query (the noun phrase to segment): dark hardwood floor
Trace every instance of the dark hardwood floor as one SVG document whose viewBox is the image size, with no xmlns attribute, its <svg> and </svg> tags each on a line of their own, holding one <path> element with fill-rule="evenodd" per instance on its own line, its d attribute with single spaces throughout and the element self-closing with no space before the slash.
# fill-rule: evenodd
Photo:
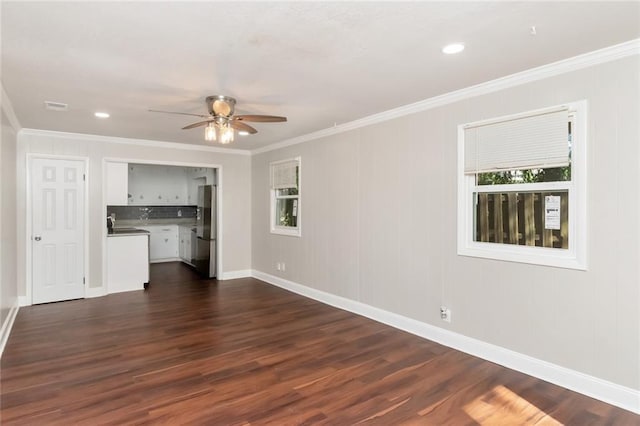
<svg viewBox="0 0 640 426">
<path fill-rule="evenodd" d="M 179 263 L 153 264 L 150 290 L 21 308 L 1 361 L 1 419 L 3 425 L 201 424 L 222 425 L 376 424 L 385 425 L 410 424 L 449 425 L 597 424 L 640 425 L 640 416 L 355 315 L 285 291 L 251 278 L 228 281 L 201 280 L 187 267 Z"/>
</svg>

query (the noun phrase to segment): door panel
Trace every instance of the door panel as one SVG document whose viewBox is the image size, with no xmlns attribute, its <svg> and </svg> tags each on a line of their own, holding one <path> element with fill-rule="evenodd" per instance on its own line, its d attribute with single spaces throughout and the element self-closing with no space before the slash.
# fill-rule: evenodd
<svg viewBox="0 0 640 426">
<path fill-rule="evenodd" d="M 83 178 L 84 162 L 76 160 L 34 159 L 32 163 L 32 232 L 33 303 L 42 303 L 80 298 L 84 297 L 84 182 Z"/>
</svg>

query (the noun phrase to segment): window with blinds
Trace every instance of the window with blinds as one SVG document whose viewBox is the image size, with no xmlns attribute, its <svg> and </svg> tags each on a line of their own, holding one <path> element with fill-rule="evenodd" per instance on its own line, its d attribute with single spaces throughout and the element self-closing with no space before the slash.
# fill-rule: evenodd
<svg viewBox="0 0 640 426">
<path fill-rule="evenodd" d="M 271 188 L 274 189 L 297 188 L 298 180 L 298 174 L 299 160 L 285 160 L 285 161 L 271 164 Z"/>
<path fill-rule="evenodd" d="M 569 143 L 568 134 L 569 118 L 568 109 L 564 108 L 558 111 L 545 112 L 540 114 L 508 119 L 501 121 L 464 126 L 464 170 L 466 174 L 474 174 L 499 171 L 525 169 L 565 167 L 569 165 Z"/>
<path fill-rule="evenodd" d="M 277 234 L 299 236 L 301 235 L 300 219 L 301 208 L 300 187 L 300 179 L 301 161 L 299 157 L 285 160 L 270 163 L 270 169 L 271 205 L 271 232 Z"/>
<path fill-rule="evenodd" d="M 584 269 L 584 237 L 579 235 L 585 231 L 584 197 L 586 193 L 584 175 L 586 164 L 584 152 L 586 128 L 586 101 L 467 124 L 459 125 L 458 158 L 459 181 L 458 188 L 458 253 L 464 255 L 572 267 Z"/>
</svg>

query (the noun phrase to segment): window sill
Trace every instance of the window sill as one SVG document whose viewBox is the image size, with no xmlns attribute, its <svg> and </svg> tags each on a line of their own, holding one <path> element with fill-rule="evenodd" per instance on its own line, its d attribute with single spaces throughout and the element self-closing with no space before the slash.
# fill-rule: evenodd
<svg viewBox="0 0 640 426">
<path fill-rule="evenodd" d="M 574 253 L 569 250 L 563 249 L 555 249 L 540 247 L 517 246 L 489 243 L 471 243 L 464 247 L 459 247 L 457 255 L 464 256 L 528 264 L 578 270 L 587 270 L 586 262 Z"/>
<path fill-rule="evenodd" d="M 301 230 L 298 228 L 293 228 L 289 229 L 285 228 L 272 228 L 271 231 L 272 234 L 289 236 L 300 237 L 301 237 Z"/>
</svg>

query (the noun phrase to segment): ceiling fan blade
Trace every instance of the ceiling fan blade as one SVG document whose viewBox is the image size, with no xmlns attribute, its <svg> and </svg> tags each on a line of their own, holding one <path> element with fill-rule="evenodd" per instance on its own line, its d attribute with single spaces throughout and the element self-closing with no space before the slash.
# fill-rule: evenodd
<svg viewBox="0 0 640 426">
<path fill-rule="evenodd" d="M 245 131 L 251 134 L 253 134 L 258 133 L 256 129 L 240 121 L 236 120 L 232 120 L 230 123 L 230 126 L 235 129 L 239 131 Z"/>
<path fill-rule="evenodd" d="M 286 117 L 279 116 L 261 115 L 237 115 L 233 117 L 233 120 L 238 121 L 262 122 L 283 122 L 288 121 Z"/>
<path fill-rule="evenodd" d="M 149 109 L 148 111 L 151 112 L 161 113 L 174 114 L 184 115 L 200 117 L 206 118 L 210 116 L 208 115 L 197 114 L 180 112 L 166 111 Z"/>
<path fill-rule="evenodd" d="M 194 123 L 189 125 L 182 128 L 184 130 L 190 129 L 208 124 L 208 123 L 213 121 L 213 119 L 209 119 L 211 120 L 207 120 L 199 122 Z"/>
</svg>

